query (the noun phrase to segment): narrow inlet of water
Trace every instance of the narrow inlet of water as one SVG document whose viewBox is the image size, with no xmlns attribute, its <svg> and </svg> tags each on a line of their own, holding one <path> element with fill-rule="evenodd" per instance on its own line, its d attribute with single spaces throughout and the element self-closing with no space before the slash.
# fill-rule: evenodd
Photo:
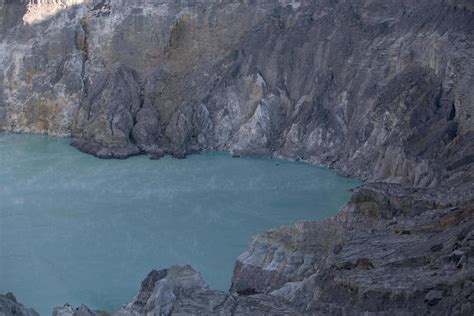
<svg viewBox="0 0 474 316">
<path fill-rule="evenodd" d="M 213 289 L 228 290 L 235 260 L 246 248 L 253 236 L 268 229 L 302 220 L 324 219 L 333 215 L 351 198 L 348 190 L 361 184 L 356 180 L 338 176 L 328 169 L 303 163 L 268 159 L 246 158 L 236 159 L 225 153 L 212 153 L 190 156 L 183 161 L 167 157 L 155 162 L 143 156 L 122 160 L 101 160 L 82 153 L 69 146 L 69 139 L 29 135 L 7 135 L 0 135 L 0 292 L 12 291 L 22 303 L 37 310 L 42 315 L 50 315 L 54 306 L 61 306 L 67 302 L 74 305 L 85 304 L 92 308 L 115 311 L 125 304 L 137 293 L 140 283 L 150 270 L 164 268 L 174 264 L 190 264 L 201 273 Z"/>
</svg>

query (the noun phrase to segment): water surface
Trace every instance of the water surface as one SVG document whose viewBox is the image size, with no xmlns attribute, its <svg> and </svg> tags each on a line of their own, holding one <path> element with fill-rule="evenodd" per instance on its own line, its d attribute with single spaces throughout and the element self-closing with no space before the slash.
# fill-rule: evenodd
<svg viewBox="0 0 474 316">
<path fill-rule="evenodd" d="M 350 197 L 348 190 L 360 184 L 355 180 L 337 176 L 327 169 L 303 163 L 251 158 L 234 159 L 227 154 L 213 153 L 191 156 L 183 161 L 167 157 L 155 162 L 144 156 L 121 160 L 101 160 L 82 153 L 69 146 L 67 139 L 28 135 L 0 135 L 0 292 L 12 291 L 22 303 L 37 310 L 42 315 L 50 315 L 53 307 L 62 305 L 66 302 L 76 305 L 84 303 L 92 307 L 111 311 L 116 310 L 126 303 L 137 293 L 140 283 L 150 270 L 163 268 L 175 264 L 192 264 L 213 288 L 224 290 L 229 289 L 232 270 L 236 257 L 243 252 L 254 235 L 267 229 L 305 219 L 320 219 L 332 216 Z"/>
</svg>

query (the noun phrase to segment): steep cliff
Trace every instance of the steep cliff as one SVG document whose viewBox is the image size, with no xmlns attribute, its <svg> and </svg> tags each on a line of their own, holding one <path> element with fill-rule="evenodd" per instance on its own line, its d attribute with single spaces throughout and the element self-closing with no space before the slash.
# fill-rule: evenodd
<svg viewBox="0 0 474 316">
<path fill-rule="evenodd" d="M 77 0 L 24 2 L 4 1 L 2 12 L 0 126 L 4 131 L 25 131 L 72 135 L 78 148 L 101 157 L 123 157 L 141 152 L 155 154 L 170 153 L 179 157 L 200 150 L 222 149 L 249 154 L 262 154 L 304 159 L 334 166 L 346 173 L 372 180 L 387 180 L 425 186 L 436 185 L 473 160 L 473 115 L 474 54 L 473 45 L 474 13 L 469 1 L 275 1 L 140 1 L 136 2 Z"/>
<path fill-rule="evenodd" d="M 337 218 L 322 224 L 307 223 L 261 235 L 237 262 L 232 290 L 238 293 L 259 292 L 284 298 L 301 311 L 339 312 L 364 311 L 410 312 L 416 311 L 463 312 L 473 309 L 471 292 L 473 277 L 471 238 L 474 181 L 474 6 L 470 0 L 336 0 L 243 0 L 197 1 L 145 0 L 135 1 L 85 0 L 0 1 L 0 131 L 48 133 L 54 135 L 71 135 L 75 147 L 102 158 L 123 158 L 144 152 L 158 157 L 166 153 L 181 157 L 193 152 L 216 150 L 299 159 L 335 167 L 339 172 L 375 182 L 355 192 L 354 199 Z M 453 282 L 444 277 L 448 273 L 454 275 Z M 430 243 L 438 239 L 441 247 Z M 396 244 L 398 251 L 388 253 Z"/>
</svg>

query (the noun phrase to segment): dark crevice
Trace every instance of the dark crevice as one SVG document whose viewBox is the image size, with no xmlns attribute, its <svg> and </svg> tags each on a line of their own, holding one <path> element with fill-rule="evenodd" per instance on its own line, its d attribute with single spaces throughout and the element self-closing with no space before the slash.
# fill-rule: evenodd
<svg viewBox="0 0 474 316">
<path fill-rule="evenodd" d="M 86 76 L 86 64 L 89 58 L 89 52 L 88 41 L 89 33 L 87 25 L 87 24 L 84 17 L 80 21 L 80 25 L 83 35 L 83 37 L 78 40 L 79 49 L 81 53 L 82 63 L 81 73 L 81 77 L 83 82 L 83 96 L 86 97 L 88 96 L 89 85 L 88 84 Z"/>
<path fill-rule="evenodd" d="M 448 116 L 448 121 L 453 121 L 456 116 L 456 111 L 455 104 L 453 101 L 451 108 L 451 110 Z"/>
<path fill-rule="evenodd" d="M 85 18 L 82 18 L 80 21 L 81 34 L 78 34 L 76 40 L 76 48 L 80 51 L 81 55 L 81 74 L 80 74 L 82 82 L 82 97 L 81 106 L 83 106 L 89 95 L 89 85 L 88 80 L 86 76 L 86 66 L 89 59 L 89 52 L 88 41 L 89 33 Z M 91 107 L 89 103 L 87 114 L 88 120 L 92 119 L 91 118 Z"/>
<path fill-rule="evenodd" d="M 137 118 L 138 114 L 142 109 L 144 105 L 145 100 L 144 102 L 145 95 L 144 88 L 145 87 L 141 86 L 140 91 L 140 96 L 139 94 L 140 101 L 140 105 L 138 109 L 134 114 L 132 110 L 132 108 L 130 111 L 132 115 L 133 123 L 132 127 L 129 132 L 129 139 L 131 143 L 136 145 L 138 143 L 137 142 L 133 135 L 133 131 L 138 122 Z"/>
<path fill-rule="evenodd" d="M 257 289 L 251 288 L 245 288 L 247 289 L 238 290 L 237 293 L 238 295 L 243 296 L 248 296 L 258 294 L 260 293 L 255 290 Z"/>
<path fill-rule="evenodd" d="M 65 64 L 66 62 L 66 58 L 63 58 L 60 62 L 56 70 L 56 74 L 55 75 L 50 81 L 51 85 L 55 85 L 56 84 L 62 79 L 64 71 Z"/>
<path fill-rule="evenodd" d="M 441 83 L 440 89 L 437 95 L 436 96 L 435 103 L 436 109 L 440 109 L 442 105 L 441 104 L 442 97 L 443 93 L 442 85 Z"/>
</svg>

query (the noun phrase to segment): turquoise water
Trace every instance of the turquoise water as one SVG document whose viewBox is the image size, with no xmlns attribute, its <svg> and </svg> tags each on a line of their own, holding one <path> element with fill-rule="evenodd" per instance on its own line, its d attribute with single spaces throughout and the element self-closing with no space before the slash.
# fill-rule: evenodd
<svg viewBox="0 0 474 316">
<path fill-rule="evenodd" d="M 337 176 L 332 171 L 308 164 L 267 159 L 243 158 L 235 159 L 224 153 L 195 154 L 182 161 L 168 157 L 153 162 L 144 156 L 121 160 L 101 160 L 84 154 L 69 146 L 67 139 L 28 135 L 0 135 L 0 292 L 12 291 L 21 302 L 36 309 L 42 315 L 50 315 L 53 307 L 62 305 L 67 302 L 76 305 L 84 303 L 91 307 L 113 311 L 125 304 L 137 293 L 141 282 L 150 270 L 163 268 L 175 264 L 190 264 L 199 271 L 212 287 L 223 290 L 228 289 L 235 260 L 244 250 L 253 236 L 267 229 L 305 219 L 320 219 L 332 216 L 350 197 L 348 190 L 360 184 L 355 180 Z"/>
</svg>

